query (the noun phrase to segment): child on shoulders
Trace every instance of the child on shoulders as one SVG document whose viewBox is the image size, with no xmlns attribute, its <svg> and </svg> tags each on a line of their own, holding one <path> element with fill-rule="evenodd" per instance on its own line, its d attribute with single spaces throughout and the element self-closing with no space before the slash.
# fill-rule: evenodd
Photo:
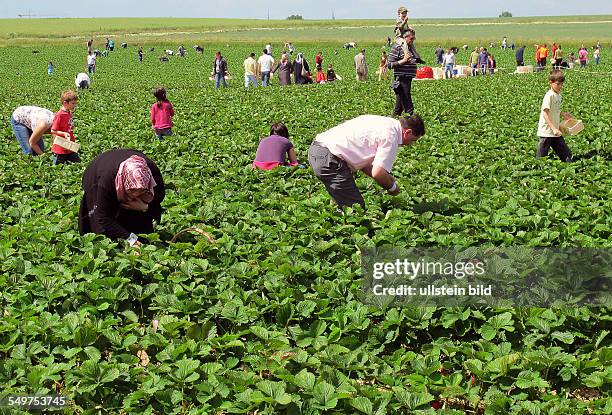
<svg viewBox="0 0 612 415">
<path fill-rule="evenodd" d="M 253 163 L 253 168 L 258 168 L 264 170 L 271 170 L 279 166 L 297 166 L 298 164 L 293 145 L 289 139 L 288 129 L 284 124 L 279 122 L 272 125 L 269 136 L 261 140 L 259 144 L 255 159 Z M 289 162 L 286 161 L 288 157 Z"/>
</svg>

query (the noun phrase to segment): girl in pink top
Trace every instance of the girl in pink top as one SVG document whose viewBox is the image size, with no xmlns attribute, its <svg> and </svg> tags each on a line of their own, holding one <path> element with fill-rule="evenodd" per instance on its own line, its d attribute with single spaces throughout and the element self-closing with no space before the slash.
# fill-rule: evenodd
<svg viewBox="0 0 612 415">
<path fill-rule="evenodd" d="M 174 116 L 174 110 L 172 105 L 166 96 L 166 92 L 165 88 L 161 87 L 154 90 L 154 95 L 158 102 L 152 105 L 150 112 L 150 118 L 154 132 L 157 138 L 161 139 L 165 136 L 170 136 L 173 134 L 172 129 L 172 116 Z"/>
</svg>

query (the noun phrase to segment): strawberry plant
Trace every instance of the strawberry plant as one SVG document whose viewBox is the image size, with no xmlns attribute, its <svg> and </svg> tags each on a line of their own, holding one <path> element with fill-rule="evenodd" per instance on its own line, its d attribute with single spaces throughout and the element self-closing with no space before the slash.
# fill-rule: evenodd
<svg viewBox="0 0 612 415">
<path fill-rule="evenodd" d="M 324 48 L 324 56 L 346 80 L 334 84 L 243 89 L 241 64 L 254 45 L 210 46 L 204 55 L 194 54 L 162 64 L 150 54 L 140 66 L 132 47 L 100 59 L 91 89 L 82 93 L 73 119 L 84 163 L 52 167 L 49 154 L 34 158 L 21 155 L 8 120 L 17 105 L 37 105 L 57 110 L 59 91 L 71 87 L 74 75 L 82 69 L 83 47 L 42 45 L 38 55 L 19 47 L 0 48 L 1 117 L 0 190 L 0 375 L 2 394 L 65 394 L 71 401 L 65 413 L 452 414 L 526 414 L 611 413 L 612 325 L 609 308 L 377 307 L 361 303 L 360 248 L 385 246 L 513 246 L 612 247 L 612 206 L 610 157 L 611 85 L 601 73 L 568 72 L 562 107 L 583 119 L 586 130 L 567 141 L 577 160 L 570 164 L 534 157 L 539 106 L 548 86 L 546 74 L 506 75 L 413 83 L 413 99 L 427 123 L 427 135 L 414 146 L 402 150 L 393 170 L 404 192 L 396 198 L 384 197 L 368 177 L 357 180 L 368 205 L 338 215 L 323 187 L 309 169 L 278 169 L 267 173 L 249 169 L 260 139 L 266 135 L 272 122 L 285 121 L 302 163 L 315 134 L 362 113 L 389 115 L 394 99 L 387 82 L 356 83 L 352 79 L 353 53 Z M 117 147 L 137 148 L 157 162 L 167 184 L 164 217 L 137 257 L 125 245 L 97 235 L 78 236 L 77 223 L 82 174 L 88 162 L 101 151 Z M 174 137 L 160 141 L 153 138 L 147 119 L 154 86 L 164 85 L 176 111 Z M 229 88 L 217 91 L 208 79 L 213 52 L 222 49 L 234 76 Z M 210 233 L 213 243 L 199 234 L 185 235 L 171 243 L 172 236 L 191 226 Z M 511 67 L 514 57 L 511 52 L 496 54 L 499 66 Z M 298 46 L 309 58 L 322 48 L 318 45 Z M 48 60 L 55 62 L 57 72 L 50 78 L 45 71 Z M 369 54 L 371 68 L 378 58 Z"/>
</svg>

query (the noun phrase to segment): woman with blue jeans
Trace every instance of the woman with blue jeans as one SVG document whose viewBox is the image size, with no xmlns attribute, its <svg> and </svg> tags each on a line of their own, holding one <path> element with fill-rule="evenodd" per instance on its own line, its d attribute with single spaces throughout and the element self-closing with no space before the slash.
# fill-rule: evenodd
<svg viewBox="0 0 612 415">
<path fill-rule="evenodd" d="M 449 79 L 453 77 L 453 71 L 455 63 L 455 58 L 454 54 L 451 49 L 447 49 L 446 53 L 443 57 L 443 66 L 445 69 L 445 78 Z"/>
<path fill-rule="evenodd" d="M 14 133 L 19 143 L 23 153 L 31 155 L 42 155 L 45 150 L 44 141 L 42 135 L 51 133 L 51 128 L 53 121 L 54 113 L 47 109 L 34 106 L 19 106 L 13 113 L 11 117 L 11 125 Z"/>
</svg>

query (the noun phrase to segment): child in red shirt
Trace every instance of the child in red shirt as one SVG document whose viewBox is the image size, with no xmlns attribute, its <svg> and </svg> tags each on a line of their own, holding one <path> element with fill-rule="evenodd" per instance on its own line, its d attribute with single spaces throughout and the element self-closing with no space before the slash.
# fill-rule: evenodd
<svg viewBox="0 0 612 415">
<path fill-rule="evenodd" d="M 326 81 L 325 73 L 323 72 L 322 68 L 321 68 L 317 70 L 316 83 L 325 83 Z"/>
<path fill-rule="evenodd" d="M 150 112 L 150 118 L 156 137 L 161 140 L 165 136 L 172 136 L 173 132 L 172 131 L 172 116 L 174 116 L 174 111 L 173 106 L 167 98 L 165 88 L 161 87 L 155 90 L 154 92 L 157 102 L 152 105 Z"/>
<path fill-rule="evenodd" d="M 61 93 L 61 100 L 62 108 L 55 114 L 51 129 L 52 136 L 55 138 L 57 136 L 75 142 L 73 128 L 72 113 L 76 107 L 78 102 L 78 96 L 73 90 L 67 90 Z M 72 151 L 64 148 L 56 144 L 52 144 L 53 162 L 54 165 L 58 164 L 80 162 L 81 160 L 78 153 Z"/>
</svg>

